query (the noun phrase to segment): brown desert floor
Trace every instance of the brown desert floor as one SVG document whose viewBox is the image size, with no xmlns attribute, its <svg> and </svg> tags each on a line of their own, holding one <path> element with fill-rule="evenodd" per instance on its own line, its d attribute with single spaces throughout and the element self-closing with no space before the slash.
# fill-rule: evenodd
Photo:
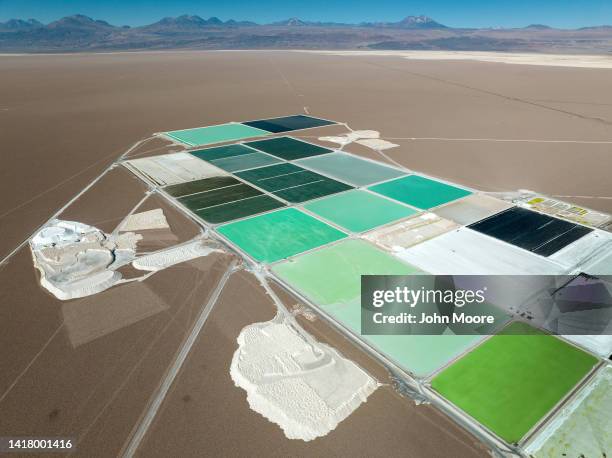
<svg viewBox="0 0 612 458">
<path fill-rule="evenodd" d="M 470 62 L 410 61 L 392 57 L 348 57 L 286 52 L 173 52 L 50 56 L 0 56 L 0 132 L 3 144 L 3 162 L 0 171 L 0 260 L 133 143 L 161 131 L 304 112 L 348 123 L 354 129 L 378 129 L 384 138 L 400 145 L 386 154 L 409 168 L 489 192 L 525 188 L 551 195 L 572 196 L 566 200 L 612 212 L 609 177 L 612 161 L 609 143 L 612 139 L 612 91 L 608 90 L 612 70 L 539 67 Z M 129 283 L 89 298 L 60 302 L 40 288 L 27 245 L 0 269 L 0 346 L 3 350 L 0 374 L 0 435 L 70 435 L 79 439 L 78 456 L 107 456 L 119 453 L 212 290 L 228 264 L 230 257 L 215 255 L 170 268 L 141 283 Z M 251 276 L 243 273 L 233 275 L 139 451 L 144 456 L 225 455 L 335 455 L 486 456 L 476 440 L 430 406 L 416 406 L 385 386 L 327 436 L 310 443 L 285 440 L 280 429 L 249 409 L 244 391 L 235 387 L 229 377 L 229 366 L 240 328 L 250 323 L 270 319 L 275 309 Z M 143 197 L 146 187 L 127 171 L 116 168 L 60 216 L 111 231 Z M 386 375 L 380 366 L 321 321 L 300 320 L 310 333 L 336 347 L 380 378 Z M 155 138 L 134 151 L 132 158 L 179 149 Z M 168 210 L 174 234 L 181 240 L 197 228 Z M 309 140 L 343 130 L 337 127 L 295 133 Z M 163 247 L 171 242 L 158 233 L 146 239 L 143 247 Z M 377 157 L 363 146 L 350 145 L 347 151 Z M 140 208 L 159 203 L 150 197 Z"/>
<path fill-rule="evenodd" d="M 0 343 L 6 351 L 0 376 L 0 431 L 9 435 L 73 436 L 78 445 L 76 456 L 115 456 L 124 448 L 208 296 L 229 264 L 230 256 L 213 255 L 162 271 L 145 281 L 121 285 L 91 297 L 61 302 L 40 287 L 28 248 L 24 247 L 0 272 L 0 281 L 8 286 L 0 292 L 1 303 L 20 305 L 3 308 Z M 190 356 L 189 361 L 162 408 L 163 413 L 153 426 L 167 422 L 167 412 L 185 405 L 185 395 L 174 403 L 173 393 L 182 391 L 184 378 L 201 386 L 192 393 L 211 405 L 192 414 L 202 416 L 194 424 L 202 429 L 196 435 L 219 444 L 206 449 L 206 453 L 248 453 L 286 455 L 355 453 L 363 449 L 370 455 L 411 451 L 421 456 L 454 453 L 458 456 L 483 456 L 485 450 L 475 439 L 433 408 L 416 406 L 410 401 L 401 397 L 388 385 L 380 388 L 357 412 L 343 423 L 328 437 L 309 443 L 286 440 L 278 428 L 249 409 L 244 392 L 230 382 L 228 370 L 240 329 L 249 323 L 268 320 L 275 314 L 275 307 L 252 276 L 243 272 L 232 277 Z M 142 251 L 157 249 L 188 240 L 200 233 L 198 226 L 157 194 L 143 200 L 145 188 L 127 169 L 115 168 L 63 212 L 60 217 L 88 223 L 108 232 L 113 231 L 127 213 L 163 208 L 171 230 L 144 231 L 145 239 L 138 245 Z M 311 323 L 305 320 L 304 325 L 319 338 L 337 347 L 381 380 L 388 381 L 385 369 L 322 322 Z M 166 424 L 162 429 L 175 437 L 166 444 L 182 438 L 186 448 L 174 450 L 182 455 L 199 454 L 202 446 Z M 389 420 L 370 426 L 370 419 L 385 412 Z M 279 287 L 278 292 L 289 305 L 298 302 Z M 345 447 L 352 435 L 363 438 L 364 442 Z M 221 431 L 237 427 L 232 434 L 221 437 Z M 125 272 L 130 278 L 139 274 L 133 268 Z M 148 435 L 144 445 L 145 454 L 152 435 Z M 207 373 L 198 382 L 203 365 Z"/>
<path fill-rule="evenodd" d="M 173 143 L 169 140 L 162 137 L 153 137 L 130 151 L 125 157 L 126 160 L 152 156 L 162 154 L 167 154 L 183 150 L 183 147 Z"/>
<path fill-rule="evenodd" d="M 236 338 L 244 326 L 256 322 L 267 321 L 275 315 L 275 306 L 252 275 L 242 271 L 232 275 L 160 409 L 137 454 L 144 457 L 195 456 L 360 456 L 468 457 L 488 456 L 486 450 L 474 438 L 430 406 L 416 406 L 412 401 L 401 397 L 388 385 L 381 387 L 363 404 L 328 435 L 309 442 L 286 439 L 280 428 L 249 408 L 244 390 L 234 386 L 229 374 L 231 359 L 237 347 Z M 320 321 L 313 325 L 306 322 L 309 331 L 316 331 L 315 336 L 331 343 L 342 352 L 381 377 L 385 377 L 385 370 Z"/>
<path fill-rule="evenodd" d="M 168 200 L 161 196 L 156 194 L 151 194 L 133 213 L 137 213 L 161 208 L 170 227 L 164 229 L 142 230 L 137 231 L 143 238 L 138 242 L 137 249 L 137 253 L 141 253 L 163 249 L 192 239 L 201 233 L 200 227 L 193 221 L 171 204 Z"/>
<path fill-rule="evenodd" d="M 39 286 L 28 247 L 24 247 L 0 273 L 0 304 L 0 347 L 2 351 L 0 378 L 0 431 L 7 436 L 72 436 L 78 443 L 77 456 L 116 456 L 126 441 L 184 340 L 190 331 L 200 310 L 228 266 L 230 256 L 216 254 L 178 265 L 156 274 L 145 281 L 121 285 L 90 297 L 62 302 L 54 298 Z"/>
<path fill-rule="evenodd" d="M 58 301 L 39 285 L 38 274 L 33 265 L 29 247 L 25 245 L 0 271 L 0 301 L 6 305 L 0 312 L 0 347 L 3 351 L 0 379 L 0 432 L 11 435 L 45 436 L 49 434 L 74 438 L 78 443 L 77 456 L 110 456 L 120 451 L 198 315 L 229 264 L 231 256 L 215 254 L 178 265 L 158 273 L 146 280 L 117 286 L 93 296 L 67 301 Z M 113 170 L 63 212 L 60 217 L 88 223 L 109 232 L 143 199 L 145 186 L 123 167 Z M 139 212 L 162 207 L 170 225 L 171 230 L 145 231 L 142 248 L 159 249 L 191 239 L 200 233 L 199 227 L 158 195 L 147 197 L 137 208 Z M 144 274 L 127 266 L 127 278 Z"/>
<path fill-rule="evenodd" d="M 147 187 L 142 181 L 126 169 L 122 167 L 117 167 L 108 172 L 102 179 L 80 197 L 57 217 L 61 219 L 77 221 L 94 226 L 108 233 L 113 232 L 117 227 L 130 212 L 137 213 L 160 208 L 162 209 L 170 227 L 166 229 L 144 230 L 137 231 L 143 238 L 137 243 L 137 252 L 141 253 L 166 248 L 189 240 L 201 233 L 200 228 L 196 223 L 175 207 L 166 199 L 156 194 L 146 195 Z"/>
<path fill-rule="evenodd" d="M 104 175 L 95 185 L 90 188 L 57 217 L 61 220 L 76 221 L 93 226 L 108 233 L 112 232 L 123 219 L 127 215 L 134 209 L 144 197 L 148 187 L 139 179 L 123 167 L 115 167 Z"/>
<path fill-rule="evenodd" d="M 612 70 L 544 67 L 471 62 L 411 61 L 394 57 L 346 57 L 290 52 L 185 52 L 34 56 L 0 56 L 0 122 L 4 156 L 0 176 L 0 225 L 2 232 L 0 255 L 4 256 L 134 142 L 160 131 L 303 112 L 305 107 L 314 115 L 347 122 L 355 129 L 373 129 L 402 146 L 387 153 L 408 167 L 489 191 L 526 188 L 552 195 L 588 197 L 572 200 L 601 210 L 612 211 L 612 200 L 592 197 L 609 197 L 610 144 L 580 143 L 582 141 L 612 141 L 612 91 L 608 90 Z M 579 143 L 559 143 L 437 140 L 408 140 L 423 137 L 463 139 L 560 140 Z M 163 146 L 152 141 L 151 147 Z"/>
</svg>

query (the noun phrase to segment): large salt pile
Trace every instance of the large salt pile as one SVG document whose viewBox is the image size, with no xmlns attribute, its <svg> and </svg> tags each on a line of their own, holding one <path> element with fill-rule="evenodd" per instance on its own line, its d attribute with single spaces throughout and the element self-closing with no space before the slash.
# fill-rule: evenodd
<svg viewBox="0 0 612 458">
<path fill-rule="evenodd" d="M 41 275 L 40 284 L 58 298 L 64 300 L 88 296 L 106 290 L 121 280 L 121 274 L 114 269 L 134 259 L 136 243 L 141 237 L 131 232 L 127 232 L 117 236 L 107 234 L 92 226 L 77 222 L 54 219 L 47 226 L 36 233 L 30 242 L 34 263 Z"/>
<path fill-rule="evenodd" d="M 315 341 L 301 330 L 291 318 L 277 318 L 269 322 L 252 324 L 243 329 L 238 338 L 239 347 L 233 358 L 230 371 L 231 376 L 236 385 L 246 390 L 248 403 L 252 409 L 280 426 L 288 438 L 309 441 L 327 434 L 352 413 L 378 386 L 377 382 L 354 363 L 340 355 L 335 349 Z"/>
<path fill-rule="evenodd" d="M 40 284 L 59 299 L 65 300 L 83 297 L 98 293 L 120 283 L 144 280 L 154 273 L 180 263 L 221 251 L 210 246 L 210 242 L 199 237 L 186 243 L 136 257 L 136 245 L 142 239 L 142 235 L 126 230 L 145 230 L 169 228 L 168 224 L 162 209 L 155 209 L 128 216 L 118 229 L 119 233 L 107 234 L 97 228 L 78 222 L 55 219 L 33 236 L 30 245 L 35 265 L 41 273 Z M 124 280 L 118 269 L 130 263 L 134 268 L 149 272 L 139 277 Z"/>
</svg>

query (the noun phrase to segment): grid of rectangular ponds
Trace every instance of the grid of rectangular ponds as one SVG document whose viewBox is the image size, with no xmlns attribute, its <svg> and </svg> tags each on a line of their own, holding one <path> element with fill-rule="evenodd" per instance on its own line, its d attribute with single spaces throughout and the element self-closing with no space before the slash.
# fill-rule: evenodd
<svg viewBox="0 0 612 458">
<path fill-rule="evenodd" d="M 456 217 L 459 225 L 525 250 L 527 255 L 549 256 L 591 232 L 590 228 L 529 210 L 489 201 L 467 189 L 290 137 L 283 136 L 191 151 L 192 155 L 219 168 L 223 175 L 167 186 L 164 191 L 196 216 L 214 226 L 219 234 L 255 261 L 271 265 L 272 272 L 286 284 L 356 334 L 360 333 L 360 276 L 364 274 L 388 274 L 413 275 L 424 271 L 363 239 L 353 239 L 350 235 L 372 231 L 433 210 L 451 218 Z M 400 336 L 366 336 L 367 343 L 418 379 L 431 380 L 431 388 L 505 442 L 517 443 L 571 391 L 598 362 L 594 356 L 554 336 L 533 328 L 509 339 L 499 334 L 485 341 L 480 335 Z M 171 132 L 166 135 L 190 146 L 232 141 L 330 125 L 335 122 L 302 115 L 296 115 Z M 548 393 L 530 401 L 519 391 L 520 384 L 535 393 Z M 478 398 L 465 392 L 474 383 L 484 384 Z M 510 330 L 522 324 L 510 323 L 501 333 L 513 334 Z M 535 371 L 544 371 L 540 383 L 531 376 Z M 557 360 L 545 359 L 552 350 Z M 493 359 L 497 365 L 494 370 L 489 367 Z"/>
</svg>

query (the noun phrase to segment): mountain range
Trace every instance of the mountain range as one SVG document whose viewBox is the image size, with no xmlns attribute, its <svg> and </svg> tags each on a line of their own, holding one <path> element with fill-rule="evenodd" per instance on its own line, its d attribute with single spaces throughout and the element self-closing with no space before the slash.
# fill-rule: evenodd
<svg viewBox="0 0 612 458">
<path fill-rule="evenodd" d="M 452 28 L 442 24 L 427 16 L 409 16 L 397 22 L 364 22 L 356 24 L 304 21 L 296 17 L 268 24 L 259 24 L 249 21 L 222 20 L 216 17 L 205 19 L 196 15 L 184 15 L 164 18 L 152 24 L 135 27 L 114 25 L 82 15 L 73 15 L 45 24 L 33 19 L 13 19 L 0 23 L 0 52 L 66 52 L 159 49 L 398 49 L 459 50 L 600 53 L 612 53 L 612 26 L 587 27 L 573 30 L 555 29 L 542 24 L 533 24 L 523 28 L 503 29 Z"/>
</svg>

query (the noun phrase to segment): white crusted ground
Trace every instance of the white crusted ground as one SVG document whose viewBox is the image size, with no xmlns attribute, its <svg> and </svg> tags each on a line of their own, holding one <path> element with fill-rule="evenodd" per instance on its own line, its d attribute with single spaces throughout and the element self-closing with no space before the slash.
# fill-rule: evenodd
<svg viewBox="0 0 612 458">
<path fill-rule="evenodd" d="M 319 140 L 335 143 L 343 147 L 351 143 L 355 142 L 374 150 L 381 151 L 399 146 L 399 145 L 380 139 L 380 134 L 378 131 L 370 130 L 357 130 L 336 136 L 327 136 L 319 137 Z"/>
<path fill-rule="evenodd" d="M 170 248 L 164 250 L 140 257 L 132 262 L 132 266 L 140 270 L 151 271 L 159 271 L 179 263 L 184 262 L 200 257 L 205 256 L 211 253 L 219 250 L 209 247 L 201 240 L 197 240 L 186 244 Z"/>
<path fill-rule="evenodd" d="M 361 139 L 356 141 L 356 143 L 374 150 L 379 151 L 385 150 L 397 147 L 400 145 L 385 140 L 379 139 Z"/>
<path fill-rule="evenodd" d="M 162 229 L 169 228 L 169 226 L 165 216 L 161 208 L 151 210 L 129 215 L 121 225 L 119 231 L 134 231 L 156 229 Z"/>
<path fill-rule="evenodd" d="M 277 318 L 272 321 L 250 325 L 243 329 L 238 338 L 239 347 L 234 355 L 229 373 L 236 385 L 246 390 L 248 402 L 251 408 L 272 422 L 278 424 L 288 438 L 309 441 L 327 434 L 354 411 L 378 386 L 377 382 L 354 363 L 341 356 L 335 349 L 315 341 L 296 325 L 290 318 L 283 319 Z"/>
<path fill-rule="evenodd" d="M 612 68 L 612 57 L 603 55 L 574 55 L 527 53 L 485 52 L 459 51 L 390 51 L 303 51 L 336 55 L 353 56 L 396 56 L 402 58 L 420 60 L 470 60 L 484 62 L 525 65 L 588 68 Z"/>
</svg>

